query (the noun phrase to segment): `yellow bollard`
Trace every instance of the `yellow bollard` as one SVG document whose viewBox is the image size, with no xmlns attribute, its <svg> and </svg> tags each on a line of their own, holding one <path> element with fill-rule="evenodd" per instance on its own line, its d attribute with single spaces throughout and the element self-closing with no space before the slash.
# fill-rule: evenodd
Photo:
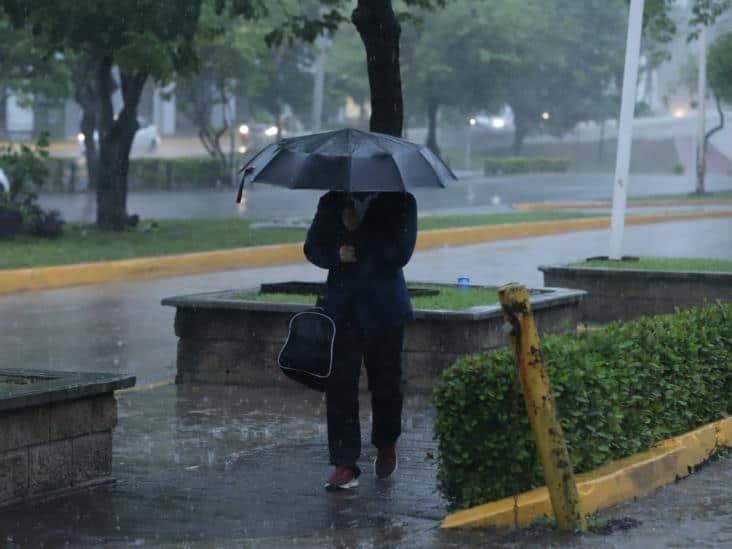
<svg viewBox="0 0 732 549">
<path fill-rule="evenodd" d="M 549 380 L 543 361 L 541 344 L 530 307 L 528 290 L 523 286 L 516 283 L 510 283 L 500 288 L 498 292 L 504 315 L 511 328 L 510 338 L 518 365 L 518 374 L 522 387 L 528 415 L 538 451 L 558 528 L 565 531 L 585 531 L 587 527 L 582 511 L 573 471 L 550 386 Z"/>
</svg>

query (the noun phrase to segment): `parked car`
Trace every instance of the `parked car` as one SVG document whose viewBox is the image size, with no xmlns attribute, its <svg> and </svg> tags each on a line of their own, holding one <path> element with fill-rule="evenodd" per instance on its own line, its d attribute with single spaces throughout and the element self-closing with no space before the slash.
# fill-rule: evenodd
<svg viewBox="0 0 732 549">
<path fill-rule="evenodd" d="M 138 118 L 139 128 L 136 133 L 133 140 L 131 152 L 132 157 L 156 152 L 160 144 L 161 140 L 155 125 L 149 123 L 142 118 Z M 85 153 L 85 137 L 83 133 L 78 133 L 77 138 L 79 144 L 81 156 Z M 99 140 L 97 131 L 95 129 L 94 136 L 95 141 L 98 145 Z"/>
</svg>

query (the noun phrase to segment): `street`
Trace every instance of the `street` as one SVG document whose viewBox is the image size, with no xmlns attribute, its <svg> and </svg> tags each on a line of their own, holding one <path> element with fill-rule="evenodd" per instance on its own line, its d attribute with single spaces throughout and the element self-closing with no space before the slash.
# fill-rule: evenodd
<svg viewBox="0 0 732 549">
<path fill-rule="evenodd" d="M 439 190 L 432 189 L 415 191 L 420 214 L 462 214 L 508 212 L 512 203 L 552 201 L 587 201 L 611 199 L 613 175 L 609 174 L 565 174 L 487 178 L 472 172 L 447 189 Z M 310 219 L 316 208 L 320 191 L 299 190 L 295 191 L 259 184 L 245 190 L 245 204 L 235 204 L 236 191 L 232 189 L 161 191 L 131 191 L 128 197 L 127 212 L 139 214 L 142 219 L 169 218 L 207 218 L 230 217 L 280 219 L 291 218 Z M 629 197 L 665 194 L 687 194 L 693 191 L 693 184 L 689 177 L 664 174 L 638 174 L 630 177 Z M 41 195 L 41 206 L 60 210 L 65 220 L 91 222 L 95 220 L 96 198 L 93 193 L 55 193 Z M 732 177 L 710 176 L 708 180 L 708 191 L 712 192 L 732 189 Z"/>
</svg>

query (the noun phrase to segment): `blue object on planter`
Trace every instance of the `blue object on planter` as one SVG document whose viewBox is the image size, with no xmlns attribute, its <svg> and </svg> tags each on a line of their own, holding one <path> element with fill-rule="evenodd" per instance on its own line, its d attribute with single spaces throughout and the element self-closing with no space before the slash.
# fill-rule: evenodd
<svg viewBox="0 0 732 549">
<path fill-rule="evenodd" d="M 469 288 L 470 286 L 470 278 L 466 276 L 460 276 L 462 277 L 458 277 L 457 281 L 460 288 Z"/>
</svg>

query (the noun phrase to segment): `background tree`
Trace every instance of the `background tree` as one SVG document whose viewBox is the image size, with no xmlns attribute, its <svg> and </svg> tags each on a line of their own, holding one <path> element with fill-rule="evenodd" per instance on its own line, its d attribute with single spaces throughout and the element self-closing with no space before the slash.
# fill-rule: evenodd
<svg viewBox="0 0 732 549">
<path fill-rule="evenodd" d="M 368 126 L 367 111 L 364 107 L 370 100 L 370 93 L 366 62 L 363 45 L 359 35 L 350 28 L 344 28 L 352 23 L 343 23 L 339 31 L 334 35 L 332 47 L 330 48 L 326 62 L 326 86 L 328 97 L 327 105 L 343 105 L 349 97 L 361 107 L 359 125 Z M 336 112 L 330 112 L 331 116 L 336 115 Z"/>
<path fill-rule="evenodd" d="M 439 154 L 437 139 L 437 122 L 440 109 L 446 106 L 457 107 L 463 112 L 496 108 L 504 98 L 498 85 L 500 72 L 506 68 L 498 53 L 507 38 L 508 31 L 494 15 L 490 5 L 484 2 L 470 2 L 462 0 L 453 2 L 448 9 L 439 9 L 431 12 L 419 11 L 419 20 L 410 20 L 404 25 L 403 52 L 404 80 L 406 95 L 411 104 L 410 111 L 418 109 L 424 112 L 427 123 L 426 145 Z"/>
<path fill-rule="evenodd" d="M 553 0 L 546 2 L 531 0 L 501 2 L 501 21 L 512 30 L 512 39 L 502 54 L 510 65 L 506 73 L 505 89 L 514 117 L 514 130 L 513 152 L 519 154 L 526 136 L 539 130 L 558 135 L 570 130 L 580 121 L 598 119 L 599 110 L 622 65 L 623 53 L 624 5 L 618 0 L 587 0 L 581 3 L 570 0 Z"/>
<path fill-rule="evenodd" d="M 0 79 L 0 104 L 3 112 L 8 96 L 15 95 L 22 106 L 30 106 L 36 97 L 54 98 L 67 97 L 69 92 L 69 68 L 62 56 L 52 54 L 37 46 L 29 29 L 17 29 L 12 26 L 10 20 L 0 11 Z M 0 116 L 0 123 L 5 125 L 5 116 Z"/>
<path fill-rule="evenodd" d="M 229 13 L 217 13 L 211 1 L 203 4 L 201 16 L 195 37 L 195 49 L 199 62 L 195 73 L 183 74 L 176 78 L 175 91 L 179 107 L 197 128 L 199 139 L 209 155 L 219 161 L 222 175 L 235 172 L 237 158 L 232 149 L 232 141 L 226 147 L 226 140 L 233 141 L 236 120 L 230 107 L 236 97 L 249 96 L 266 85 L 266 79 L 259 67 L 259 62 L 265 54 L 264 27 L 239 18 L 232 18 Z"/>
<path fill-rule="evenodd" d="M 705 164 L 707 151 L 710 138 L 716 133 L 724 128 L 725 122 L 725 117 L 722 103 L 732 104 L 732 32 L 721 36 L 709 47 L 707 67 L 708 81 L 715 103 L 719 118 L 718 124 L 705 133 L 702 158 Z M 706 166 L 702 165 L 701 176 L 703 179 L 706 174 Z M 705 187 L 702 180 L 702 189 Z"/>
<path fill-rule="evenodd" d="M 366 59 L 371 101 L 370 131 L 402 136 L 403 120 L 403 101 L 400 65 L 400 46 L 401 26 L 398 15 L 394 9 L 391 0 L 359 0 L 351 13 L 350 20 L 359 32 L 366 51 Z M 297 36 L 308 42 L 312 42 L 320 34 L 325 31 L 335 33 L 341 24 L 347 20 L 345 13 L 352 3 L 346 0 L 319 0 L 322 8 L 315 17 L 308 14 L 298 15 L 289 18 L 269 35 L 270 42 L 279 43 L 287 34 Z M 444 6 L 448 0 L 402 0 L 401 4 L 407 9 L 416 8 L 425 9 Z"/>
<path fill-rule="evenodd" d="M 5 10 L 16 24 L 32 28 L 49 52 L 59 50 L 64 53 L 87 58 L 94 76 L 95 122 L 99 137 L 99 159 L 96 176 L 97 202 L 97 224 L 100 228 L 122 230 L 128 223 L 126 205 L 129 156 L 134 136 L 138 128 L 137 111 L 143 88 L 149 76 L 160 82 L 166 82 L 177 72 L 184 73 L 195 68 L 196 60 L 193 42 L 202 0 L 170 0 L 162 3 L 152 0 L 138 0 L 133 3 L 114 0 L 98 0 L 93 3 L 69 1 L 47 2 L 39 0 L 2 0 Z M 124 104 L 119 113 L 115 113 L 112 98 L 116 77 Z"/>
</svg>

